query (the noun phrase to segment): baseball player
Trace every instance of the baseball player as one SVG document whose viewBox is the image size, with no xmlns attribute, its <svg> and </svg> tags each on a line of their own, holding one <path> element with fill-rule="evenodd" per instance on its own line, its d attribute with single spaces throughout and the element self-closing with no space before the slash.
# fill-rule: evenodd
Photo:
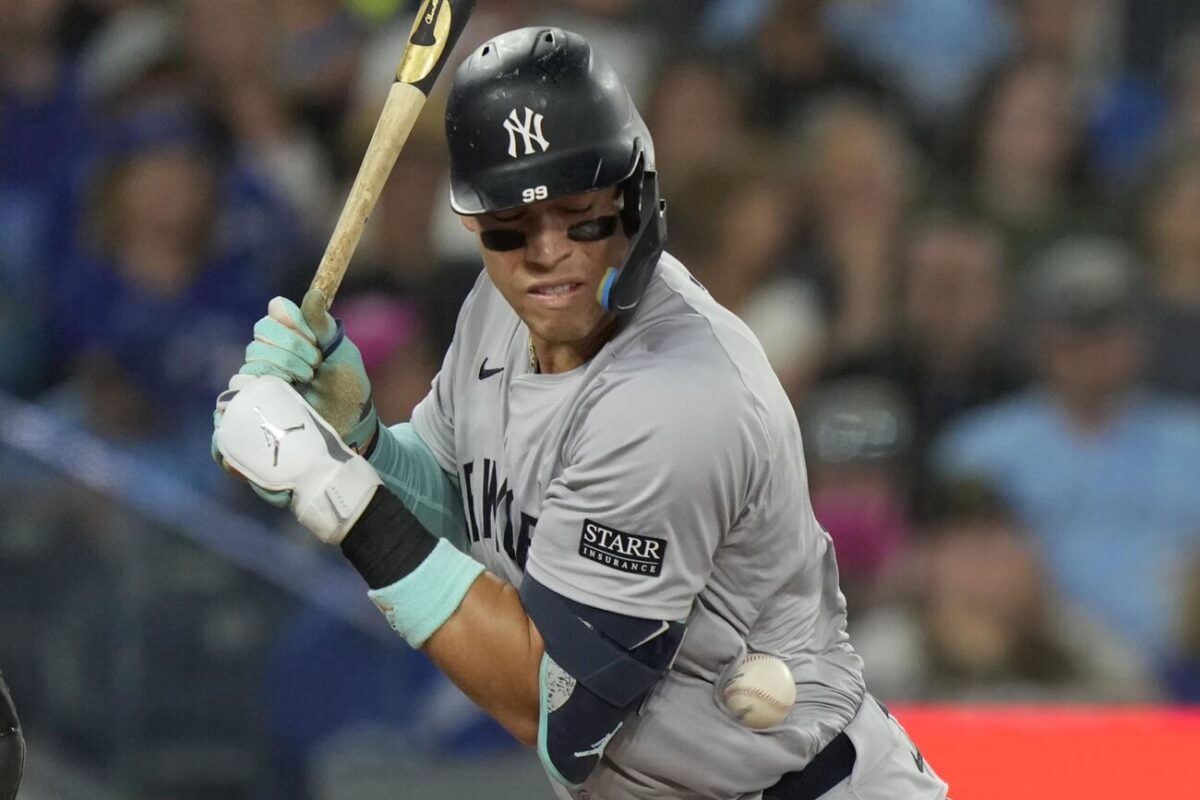
<svg viewBox="0 0 1200 800">
<path fill-rule="evenodd" d="M 485 269 L 465 301 L 441 369 L 410 421 L 389 427 L 378 424 L 357 350 L 312 292 L 299 307 L 278 297 L 256 327 L 245 365 L 218 400 L 213 454 L 325 541 L 337 544 L 370 586 L 369 595 L 401 636 L 426 652 L 463 691 L 539 755 L 559 798 L 618 800 L 717 798 L 800 800 L 943 798 L 946 790 L 894 719 L 864 690 L 860 660 L 847 641 L 844 606 L 831 541 L 812 516 L 797 420 L 757 341 L 734 315 L 718 305 L 664 249 L 665 227 L 650 135 L 615 71 L 581 36 L 556 28 L 527 28 L 504 34 L 480 46 L 458 69 L 446 111 L 453 208 L 478 239 Z M 750 651 L 783 659 L 798 686 L 796 704 L 780 723 L 756 730 L 740 723 L 721 700 L 721 688 Z"/>
</svg>

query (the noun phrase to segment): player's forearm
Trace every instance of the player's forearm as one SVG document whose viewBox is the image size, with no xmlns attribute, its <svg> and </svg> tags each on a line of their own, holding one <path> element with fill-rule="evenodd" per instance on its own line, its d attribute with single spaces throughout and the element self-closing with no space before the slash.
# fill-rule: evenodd
<svg viewBox="0 0 1200 800">
<path fill-rule="evenodd" d="M 526 746 L 536 746 L 539 719 L 538 678 L 543 651 L 542 638 L 524 610 L 516 589 L 485 572 L 476 580 L 456 611 L 426 642 L 424 650 L 450 679 L 469 697 Z"/>
<path fill-rule="evenodd" d="M 380 426 L 376 441 L 368 459 L 384 483 L 413 513 L 426 529 L 439 538 L 446 539 L 460 549 L 464 549 L 466 528 L 459 491 L 452 477 L 442 469 L 433 453 L 419 436 L 411 423 L 403 423 L 389 427 Z"/>
<path fill-rule="evenodd" d="M 517 591 L 483 570 L 482 566 L 443 541 L 434 538 L 396 496 L 380 486 L 341 544 L 342 551 L 371 587 L 369 595 L 395 630 L 413 646 L 422 648 L 461 689 L 524 744 L 536 743 L 538 716 L 538 674 L 543 648 L 541 638 L 525 613 Z"/>
</svg>

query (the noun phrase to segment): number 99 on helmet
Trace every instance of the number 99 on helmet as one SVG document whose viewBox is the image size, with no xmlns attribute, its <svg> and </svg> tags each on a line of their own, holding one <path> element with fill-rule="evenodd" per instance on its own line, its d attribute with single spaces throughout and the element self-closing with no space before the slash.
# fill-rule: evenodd
<svg viewBox="0 0 1200 800">
<path fill-rule="evenodd" d="M 627 90 L 611 65 L 580 35 L 554 27 L 530 27 L 504 33 L 482 44 L 458 68 L 447 103 L 446 130 L 450 159 L 451 207 L 461 215 L 478 215 L 610 187 L 620 188 L 622 202 L 621 222 L 630 243 L 622 264 L 609 269 L 600 287 L 598 301 L 610 313 L 626 313 L 635 308 L 653 272 L 666 240 L 665 203 L 659 196 L 651 137 Z"/>
</svg>

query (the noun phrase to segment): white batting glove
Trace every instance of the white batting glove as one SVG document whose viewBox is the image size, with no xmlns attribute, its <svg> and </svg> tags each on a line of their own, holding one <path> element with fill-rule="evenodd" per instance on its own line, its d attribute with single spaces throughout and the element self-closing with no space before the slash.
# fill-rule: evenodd
<svg viewBox="0 0 1200 800">
<path fill-rule="evenodd" d="M 364 459 L 344 444 L 336 431 L 287 382 L 273 375 L 254 378 L 222 394 L 218 401 L 222 411 L 214 442 L 225 463 L 261 489 L 271 492 L 290 492 L 290 507 L 298 520 L 322 541 L 338 545 L 366 507 L 381 482 L 375 470 Z"/>
</svg>

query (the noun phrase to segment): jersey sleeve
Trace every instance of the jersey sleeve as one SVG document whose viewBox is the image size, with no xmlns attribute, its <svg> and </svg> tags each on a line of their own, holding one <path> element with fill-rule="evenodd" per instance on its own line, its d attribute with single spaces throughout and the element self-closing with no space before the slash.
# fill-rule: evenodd
<svg viewBox="0 0 1200 800">
<path fill-rule="evenodd" d="M 429 447 L 417 433 L 412 423 L 402 423 L 388 427 L 380 427 L 374 451 L 368 460 L 384 483 L 417 518 L 428 531 L 439 538 L 447 539 L 460 550 L 466 550 L 466 527 L 460 493 L 456 476 L 443 469 Z"/>
<path fill-rule="evenodd" d="M 455 392 L 460 366 L 459 362 L 468 320 L 478 299 L 483 279 L 482 273 L 463 303 L 457 319 L 452 341 L 445 354 L 439 371 L 432 381 L 431 390 L 414 408 L 411 421 L 417 433 L 433 454 L 443 469 L 452 474 L 458 474 L 455 456 Z"/>
<path fill-rule="evenodd" d="M 693 600 L 708 580 L 716 549 L 744 511 L 755 478 L 757 452 L 766 446 L 750 393 L 730 373 L 697 374 L 683 370 L 663 369 L 612 376 L 578 408 L 573 429 L 564 441 L 561 472 L 548 485 L 526 567 L 527 574 L 567 598 L 608 611 L 650 619 L 679 620 L 687 617 Z"/>
<path fill-rule="evenodd" d="M 451 343 L 444 357 L 442 367 L 433 379 L 430 391 L 415 407 L 412 414 L 412 424 L 420 438 L 428 447 L 443 470 L 455 475 L 456 469 L 454 454 L 454 372 L 457 341 Z"/>
</svg>

